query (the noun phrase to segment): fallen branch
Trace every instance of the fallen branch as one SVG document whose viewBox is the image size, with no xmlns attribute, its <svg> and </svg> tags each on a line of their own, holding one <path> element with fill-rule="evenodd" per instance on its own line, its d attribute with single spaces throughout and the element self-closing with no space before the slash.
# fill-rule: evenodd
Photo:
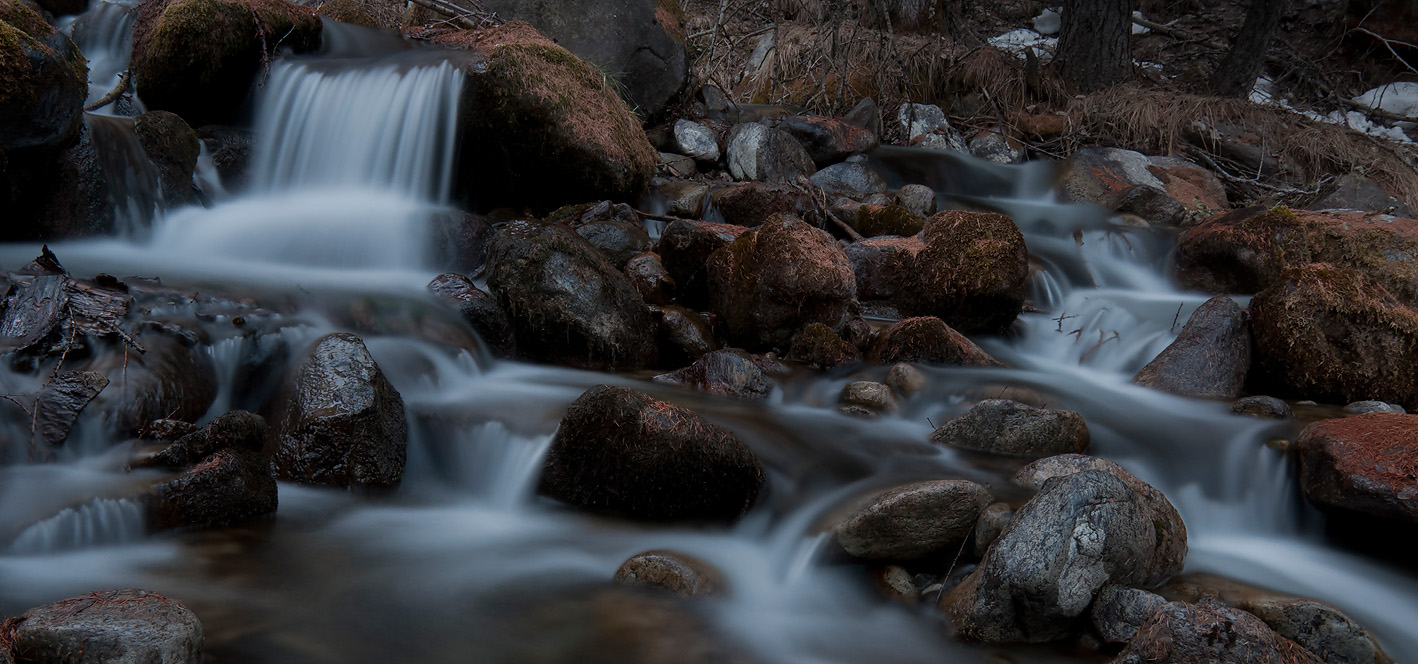
<svg viewBox="0 0 1418 664">
<path fill-rule="evenodd" d="M 131 68 L 124 71 L 116 87 L 100 99 L 89 105 L 83 107 L 83 111 L 88 112 L 94 111 L 110 104 L 117 100 L 128 88 L 130 84 L 131 74 Z"/>
</svg>

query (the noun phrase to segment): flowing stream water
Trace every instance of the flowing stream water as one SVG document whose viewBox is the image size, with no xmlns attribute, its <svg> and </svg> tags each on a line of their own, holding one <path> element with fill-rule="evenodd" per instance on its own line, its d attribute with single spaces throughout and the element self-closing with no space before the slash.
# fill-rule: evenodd
<svg viewBox="0 0 1418 664">
<path fill-rule="evenodd" d="M 700 557 L 723 571 L 729 592 L 696 604 L 719 637 L 763 662 L 899 662 L 980 661 L 997 649 L 1028 661 L 1073 661 L 1050 649 L 978 648 L 951 642 L 933 611 L 883 602 L 871 590 L 861 569 L 835 561 L 821 531 L 837 509 L 871 490 L 918 479 L 971 478 L 1012 496 L 1005 469 L 927 442 L 931 427 L 963 412 L 972 400 L 1009 386 L 1031 388 L 1055 406 L 1083 412 L 1093 436 L 1091 453 L 1112 459 L 1161 489 L 1181 511 L 1191 535 L 1187 568 L 1334 604 L 1373 631 L 1397 661 L 1418 661 L 1418 580 L 1408 571 L 1348 552 L 1326 541 L 1320 516 L 1301 499 L 1288 458 L 1264 443 L 1294 433 L 1293 426 L 1231 415 L 1226 404 L 1184 399 L 1134 386 L 1130 377 L 1170 342 L 1205 295 L 1180 291 L 1169 278 L 1170 233 L 1118 225 L 1099 210 L 1054 202 L 1048 165 L 1002 167 L 943 153 L 884 147 L 870 161 L 892 184 L 929 183 L 946 203 L 1006 211 L 1019 222 L 1037 266 L 1030 293 L 1040 312 L 1024 314 L 1008 336 L 981 340 L 1009 369 L 925 368 L 930 386 L 893 415 L 866 422 L 832 410 L 843 384 L 858 378 L 883 378 L 886 367 L 857 367 L 824 375 L 801 372 L 783 379 L 767 403 L 733 402 L 650 382 L 645 374 L 613 375 L 498 360 L 393 323 L 363 334 L 371 352 L 404 399 L 410 420 L 409 459 L 401 491 L 377 498 L 282 483 L 274 520 L 215 532 L 145 534 L 132 495 L 154 476 L 124 471 L 129 446 L 89 430 L 76 431 L 56 463 L 0 466 L 0 616 L 102 587 L 141 587 L 179 598 L 196 610 L 206 629 L 209 662 L 502 662 L 599 660 L 583 651 L 608 610 L 594 593 L 627 557 L 650 549 L 673 548 Z M 448 202 L 459 79 L 450 68 L 400 49 L 375 55 L 342 53 L 277 62 L 260 94 L 255 120 L 258 136 L 250 191 L 212 205 L 159 213 L 144 232 L 50 245 L 74 274 L 159 275 L 171 286 L 212 287 L 293 304 L 274 342 L 299 350 L 324 333 L 350 327 L 338 312 L 374 298 L 389 315 L 434 304 L 424 285 L 437 273 L 430 219 Z M 769 468 L 769 490 L 746 519 L 729 528 L 649 528 L 579 515 L 533 495 L 540 464 L 562 412 L 582 391 L 599 383 L 628 385 L 693 409 L 743 437 Z M 264 399 L 241 393 L 239 366 L 255 342 L 227 336 L 209 346 L 221 391 L 208 417 Z M 36 245 L 0 246 L 0 268 L 16 270 L 39 252 Z M 0 387 L 10 394 L 34 389 L 37 377 L 0 369 Z M 347 31 L 326 31 L 358 46 Z"/>
</svg>

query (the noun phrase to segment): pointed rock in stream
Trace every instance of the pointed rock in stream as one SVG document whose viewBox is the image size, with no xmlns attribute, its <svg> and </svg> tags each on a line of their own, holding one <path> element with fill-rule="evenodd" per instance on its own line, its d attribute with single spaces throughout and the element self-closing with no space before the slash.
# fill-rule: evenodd
<svg viewBox="0 0 1418 664">
<path fill-rule="evenodd" d="M 1251 362 L 1251 337 L 1246 312 L 1229 297 L 1217 296 L 1207 301 L 1194 312 L 1174 342 L 1142 369 L 1135 379 L 1138 384 L 1182 396 L 1215 399 L 1234 399 L 1241 393 Z"/>
<path fill-rule="evenodd" d="M 941 426 L 931 434 L 930 439 L 934 443 L 1004 455 L 1017 456 L 1051 455 L 1082 452 L 1089 445 L 1090 435 L 1084 418 L 1075 411 L 1036 408 L 1014 401 L 999 399 L 981 401 L 963 415 Z"/>
</svg>

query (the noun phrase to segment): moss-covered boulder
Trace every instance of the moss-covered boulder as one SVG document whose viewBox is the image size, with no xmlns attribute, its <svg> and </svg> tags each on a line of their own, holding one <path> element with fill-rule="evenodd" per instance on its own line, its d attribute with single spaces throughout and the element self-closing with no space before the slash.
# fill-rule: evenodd
<svg viewBox="0 0 1418 664">
<path fill-rule="evenodd" d="M 810 196 L 803 190 L 793 186 L 760 182 L 746 182 L 725 187 L 714 192 L 711 199 L 713 207 L 717 210 L 725 223 L 753 228 L 779 213 L 804 217 L 812 213 L 816 207 Z"/>
<path fill-rule="evenodd" d="M 1414 491 L 1414 474 L 1418 472 L 1418 415 L 1387 413 L 1371 413 L 1358 416 L 1325 420 L 1309 425 L 1298 438 L 1301 487 L 1307 498 L 1316 506 L 1348 518 L 1358 515 L 1378 518 L 1407 529 L 1418 530 L 1418 492 Z"/>
<path fill-rule="evenodd" d="M 730 244 L 748 229 L 742 226 L 685 220 L 675 220 L 662 231 L 656 250 L 669 274 L 675 280 L 678 303 L 689 307 L 707 307 L 709 301 L 706 267 L 709 257 L 716 251 Z"/>
<path fill-rule="evenodd" d="M 191 203 L 196 200 L 192 180 L 200 152 L 201 144 L 195 132 L 179 115 L 165 111 L 150 111 L 134 118 L 134 126 L 137 138 L 145 154 L 157 170 L 164 200 L 170 209 Z"/>
<path fill-rule="evenodd" d="M 927 223 L 923 235 L 924 248 L 917 254 L 912 284 L 902 298 L 904 311 L 917 316 L 937 316 L 962 333 L 1001 333 L 1007 330 L 1023 309 L 1028 273 L 1028 256 L 1023 234 L 1009 217 L 1002 214 L 951 210 L 935 214 Z"/>
<path fill-rule="evenodd" d="M 379 29 L 380 26 L 374 16 L 356 0 L 327 0 L 318 7 L 318 14 L 324 19 Z"/>
<path fill-rule="evenodd" d="M 84 57 L 70 39 L 45 22 L 41 16 L 15 0 L 0 0 L 0 149 L 7 150 L 57 146 L 72 138 L 79 129 L 83 104 L 87 93 L 87 66 Z"/>
<path fill-rule="evenodd" d="M 273 54 L 286 49 L 299 53 L 316 50 L 320 46 L 322 23 L 314 11 L 283 0 L 147 0 L 136 9 L 132 57 L 133 82 L 137 94 L 149 109 L 173 111 L 194 126 L 221 123 L 232 118 L 251 92 L 252 84 L 264 62 Z"/>
<path fill-rule="evenodd" d="M 868 360 L 884 364 L 893 364 L 903 362 L 960 366 L 1003 366 L 979 346 L 938 318 L 932 317 L 916 317 L 901 320 L 879 333 L 868 354 Z"/>
<path fill-rule="evenodd" d="M 599 70 L 546 38 L 526 23 L 516 21 L 485 30 L 427 31 L 415 34 L 434 45 L 465 51 L 453 60 L 466 75 L 460 108 L 461 154 L 459 181 L 463 194 L 482 207 L 530 204 L 545 211 L 563 204 L 608 198 L 620 200 L 633 197 L 645 187 L 654 171 L 656 156 L 637 119 Z"/>
<path fill-rule="evenodd" d="M 862 205 L 855 208 L 856 213 L 851 225 L 864 237 L 892 236 L 909 237 L 920 233 L 925 228 L 925 220 L 902 206 L 893 204 L 884 206 L 876 205 Z"/>
<path fill-rule="evenodd" d="M 1390 291 L 1362 271 L 1326 264 L 1314 264 L 1286 270 L 1273 285 L 1255 296 L 1251 304 L 1252 328 L 1255 349 L 1252 379 L 1259 392 L 1339 403 L 1373 399 L 1402 404 L 1409 409 L 1418 407 L 1418 313 L 1401 303 Z"/>
<path fill-rule="evenodd" d="M 1278 208 L 1248 208 L 1218 215 L 1179 236 L 1176 274 L 1183 284 L 1214 293 L 1256 293 L 1278 282 L 1285 270 L 1317 262 L 1361 270 L 1401 301 L 1411 306 L 1418 304 L 1418 220 L 1348 211 L 1316 212 Z"/>
<path fill-rule="evenodd" d="M 834 331 L 842 330 L 856 301 L 855 277 L 850 264 L 842 250 L 829 234 L 792 217 L 778 216 L 739 236 L 733 243 L 714 252 L 706 265 L 712 309 L 719 315 L 731 343 L 753 350 L 786 349 L 795 331 L 809 323 L 822 323 Z"/>
</svg>

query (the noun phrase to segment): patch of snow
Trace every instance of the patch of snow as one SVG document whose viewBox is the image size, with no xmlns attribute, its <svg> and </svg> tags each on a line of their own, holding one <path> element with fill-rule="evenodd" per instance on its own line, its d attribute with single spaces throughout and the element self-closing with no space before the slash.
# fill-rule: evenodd
<svg viewBox="0 0 1418 664">
<path fill-rule="evenodd" d="M 1135 35 L 1146 34 L 1150 32 L 1150 29 L 1136 23 L 1132 23 L 1131 26 L 1132 29 L 1131 34 Z M 1132 19 L 1141 19 L 1146 20 L 1146 18 L 1141 11 L 1134 10 L 1132 13 Z"/>
<path fill-rule="evenodd" d="M 1031 48 L 1035 56 L 1043 60 L 1051 59 L 1057 47 L 1058 37 L 1047 37 L 1033 30 L 1027 29 L 1019 29 L 988 39 L 989 43 L 994 47 L 1023 59 Z"/>
<path fill-rule="evenodd" d="M 1312 110 L 1296 109 L 1286 98 L 1277 98 L 1274 83 L 1269 77 L 1258 78 L 1249 98 L 1254 103 L 1281 108 L 1297 113 L 1315 121 L 1344 126 L 1356 131 L 1400 143 L 1414 143 L 1402 126 L 1411 123 L 1396 123 L 1400 126 L 1389 126 L 1374 121 L 1360 111 L 1333 111 L 1327 114 L 1322 114 Z M 1355 98 L 1354 101 L 1395 113 L 1411 114 L 1418 111 L 1418 83 L 1398 83 L 1377 88 Z M 1399 108 L 1413 108 L 1408 112 L 1393 110 Z M 1412 107 L 1402 106 L 1403 103 L 1414 103 Z"/>
<path fill-rule="evenodd" d="M 1418 118 L 1418 83 L 1410 82 L 1397 82 L 1375 88 L 1353 99 L 1355 102 L 1395 114 Z"/>
<path fill-rule="evenodd" d="M 1031 21 L 1035 31 L 1042 35 L 1053 35 L 1058 33 L 1061 28 L 1061 15 L 1059 10 L 1053 9 L 1045 9 Z"/>
<path fill-rule="evenodd" d="M 1255 85 L 1249 96 L 1250 102 L 1262 105 L 1275 103 L 1274 92 L 1274 81 L 1267 76 L 1262 76 L 1256 79 Z"/>
</svg>

